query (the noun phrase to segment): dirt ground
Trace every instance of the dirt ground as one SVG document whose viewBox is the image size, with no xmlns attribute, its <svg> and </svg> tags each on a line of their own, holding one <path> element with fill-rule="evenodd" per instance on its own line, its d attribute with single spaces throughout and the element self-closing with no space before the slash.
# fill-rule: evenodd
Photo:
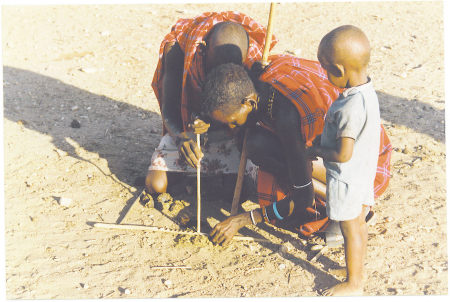
<svg viewBox="0 0 450 302">
<path fill-rule="evenodd" d="M 150 86 L 157 60 L 160 42 L 178 18 L 193 17 L 207 11 L 238 10 L 266 25 L 269 3 L 235 4 L 176 4 L 61 6 L 2 6 L 5 252 L 6 299 L 60 299 L 206 297 L 284 297 L 319 296 L 320 290 L 338 282 L 343 277 L 336 270 L 345 265 L 343 248 L 331 248 L 315 261 L 311 261 L 318 251 L 310 249 L 322 239 L 304 240 L 269 226 L 250 227 L 242 234 L 263 237 L 271 242 L 250 242 L 234 241 L 227 247 L 216 247 L 203 237 L 194 237 L 167 233 L 93 228 L 88 222 L 116 223 L 143 188 L 143 181 L 152 153 L 160 139 L 161 121 L 157 100 Z M 316 50 L 321 37 L 334 27 L 345 24 L 356 24 L 368 34 L 373 49 L 370 72 L 379 96 L 383 123 L 394 147 L 390 186 L 375 205 L 377 220 L 370 230 L 366 268 L 365 294 L 370 296 L 419 295 L 447 295 L 448 288 L 447 224 L 444 113 L 444 39 L 443 2 L 283 3 L 276 8 L 273 33 L 280 39 L 272 53 L 291 53 L 307 59 L 316 59 Z M 179 190 L 172 200 L 160 201 L 158 209 L 149 209 L 137 202 L 123 223 L 158 226 L 177 229 L 180 212 L 195 206 L 195 189 L 192 194 Z M 204 195 L 202 216 L 212 226 L 229 214 L 230 202 L 221 198 L 233 191 L 216 180 L 203 187 L 218 194 Z M 255 203 L 245 202 L 244 208 L 256 207 Z"/>
</svg>

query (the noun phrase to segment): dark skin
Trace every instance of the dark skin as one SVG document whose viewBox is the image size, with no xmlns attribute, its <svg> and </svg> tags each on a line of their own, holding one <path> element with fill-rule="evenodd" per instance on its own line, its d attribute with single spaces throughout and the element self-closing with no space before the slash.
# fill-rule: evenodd
<svg viewBox="0 0 450 302">
<path fill-rule="evenodd" d="M 212 112 L 212 118 L 225 124 L 232 128 L 243 125 L 249 119 L 264 121 L 272 126 L 276 135 L 264 133 L 259 129 L 251 127 L 248 144 L 249 157 L 266 170 L 285 180 L 288 184 L 302 185 L 311 182 L 312 168 L 306 152 L 305 142 L 301 136 L 300 117 L 293 104 L 280 93 L 276 92 L 273 104 L 273 118 L 269 120 L 264 112 L 269 98 L 268 85 L 260 83 L 263 87 L 259 91 L 259 103 L 256 96 L 248 96 L 236 110 L 216 110 Z M 210 233 L 210 237 L 213 243 L 224 245 L 228 244 L 236 233 L 244 226 L 252 223 L 250 213 L 246 212 L 228 218 L 222 222 L 218 223 Z M 294 213 L 301 214 L 307 206 L 313 205 L 314 189 L 311 184 L 298 193 L 302 196 L 301 200 L 296 200 Z M 262 210 L 258 209 L 253 212 L 256 224 L 263 221 Z M 288 218 L 295 221 L 295 214 Z M 254 115 L 249 118 L 250 114 Z"/>
<path fill-rule="evenodd" d="M 323 68 L 327 71 L 328 78 L 336 87 L 345 88 L 358 86 L 368 83 L 367 65 L 370 57 L 370 47 L 368 39 L 361 30 L 353 26 L 342 26 L 335 29 L 323 37 L 320 43 L 318 51 L 318 58 Z M 344 239 L 345 257 L 347 266 L 347 279 L 343 282 L 336 285 L 324 291 L 322 295 L 329 296 L 338 296 L 363 295 L 363 275 L 364 259 L 366 254 L 368 235 L 363 206 L 361 213 L 358 217 L 347 221 L 340 221 L 340 226 Z M 354 139 L 347 137 L 341 137 L 337 139 L 337 148 L 333 149 L 315 145 L 307 151 L 309 155 L 322 157 L 324 160 L 344 163 L 352 158 L 353 153 Z"/>
<path fill-rule="evenodd" d="M 222 127 L 221 125 L 211 125 L 198 118 L 189 124 L 189 128 L 186 132 L 183 129 L 180 106 L 181 102 L 182 81 L 184 58 L 184 54 L 177 42 L 169 43 L 165 46 L 164 55 L 165 53 L 162 94 L 162 114 L 165 128 L 169 134 L 179 142 L 179 151 L 180 155 L 191 167 L 195 167 L 199 164 L 203 154 L 196 142 L 196 133 L 204 133 L 208 131 L 210 126 L 215 129 Z M 233 58 L 234 61 L 238 60 L 241 63 L 245 61 L 248 49 L 248 39 L 243 29 L 239 28 L 239 25 L 234 24 L 223 26 L 219 22 L 218 29 L 213 30 L 206 38 L 206 46 L 202 46 L 204 51 L 206 72 L 218 65 L 218 64 L 227 63 L 224 59 L 223 52 L 232 52 L 236 54 Z M 179 177 L 178 173 L 169 172 L 157 170 L 150 170 L 145 180 L 147 192 L 152 193 L 163 193 L 167 191 L 168 184 Z M 201 112 L 201 102 L 198 100 L 190 100 L 189 104 L 192 112 Z"/>
</svg>

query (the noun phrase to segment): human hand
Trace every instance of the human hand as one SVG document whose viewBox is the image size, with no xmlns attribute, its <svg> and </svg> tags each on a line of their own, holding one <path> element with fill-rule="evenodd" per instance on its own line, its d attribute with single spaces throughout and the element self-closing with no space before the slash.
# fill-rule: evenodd
<svg viewBox="0 0 450 302">
<path fill-rule="evenodd" d="M 193 123 L 191 123 L 187 126 L 196 134 L 202 134 L 207 132 L 210 126 L 210 124 L 205 122 L 202 120 L 198 118 L 196 118 Z"/>
<path fill-rule="evenodd" d="M 239 230 L 239 229 L 252 222 L 249 219 L 249 213 L 243 213 L 233 216 L 232 216 L 221 222 L 216 225 L 209 235 L 211 241 L 215 244 L 223 245 L 224 246 L 228 244 Z"/>
<path fill-rule="evenodd" d="M 201 159 L 204 155 L 201 150 L 197 145 L 194 133 L 190 132 L 182 132 L 179 137 L 181 141 L 179 144 L 179 152 L 184 158 L 189 165 L 194 168 L 199 164 Z"/>
</svg>

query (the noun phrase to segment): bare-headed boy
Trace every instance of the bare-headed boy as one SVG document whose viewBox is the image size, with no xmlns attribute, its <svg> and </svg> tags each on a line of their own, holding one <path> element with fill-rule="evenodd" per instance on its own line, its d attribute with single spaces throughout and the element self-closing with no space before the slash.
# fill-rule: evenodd
<svg viewBox="0 0 450 302">
<path fill-rule="evenodd" d="M 346 25 L 334 29 L 323 37 L 318 48 L 318 59 L 322 66 L 327 72 L 328 79 L 335 85 L 346 89 L 331 106 L 327 113 L 325 125 L 320 141 L 320 145 L 315 145 L 308 150 L 311 156 L 318 156 L 323 158 L 326 169 L 327 191 L 327 213 L 330 219 L 338 221 L 344 238 L 344 242 L 347 276 L 346 281 L 324 291 L 324 295 L 338 295 L 343 296 L 363 294 L 363 267 L 367 243 L 367 226 L 365 221 L 366 207 L 374 205 L 373 183 L 376 174 L 378 153 L 380 138 L 380 117 L 378 99 L 367 71 L 370 55 L 370 45 L 366 35 L 358 28 L 350 25 Z"/>
</svg>

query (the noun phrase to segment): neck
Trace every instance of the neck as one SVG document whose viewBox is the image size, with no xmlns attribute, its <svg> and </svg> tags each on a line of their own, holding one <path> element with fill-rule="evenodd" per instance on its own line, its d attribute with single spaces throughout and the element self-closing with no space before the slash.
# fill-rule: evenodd
<svg viewBox="0 0 450 302">
<path fill-rule="evenodd" d="M 347 87 L 347 88 L 359 86 L 366 84 L 369 80 L 369 78 L 367 73 L 365 70 L 363 71 L 356 72 L 351 74 L 348 80 Z"/>
</svg>

